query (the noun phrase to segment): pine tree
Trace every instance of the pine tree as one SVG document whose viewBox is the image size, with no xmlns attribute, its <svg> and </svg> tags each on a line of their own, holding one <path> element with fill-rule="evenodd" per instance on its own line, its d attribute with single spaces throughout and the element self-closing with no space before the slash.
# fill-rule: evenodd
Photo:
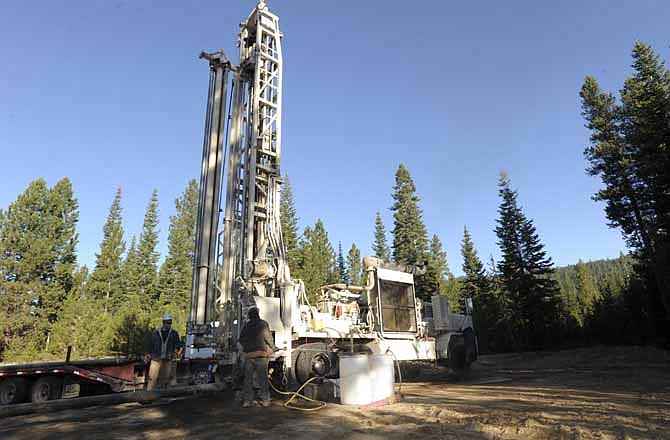
<svg viewBox="0 0 670 440">
<path fill-rule="evenodd" d="M 193 262 L 195 243 L 195 231 L 198 209 L 198 189 L 196 181 L 192 179 L 188 184 L 183 194 L 175 200 L 176 214 L 170 217 L 170 223 L 168 239 L 168 254 L 160 270 L 159 285 L 161 312 L 170 312 L 173 316 L 173 325 L 180 333 L 184 335 L 192 285 L 193 273 Z"/>
<path fill-rule="evenodd" d="M 394 201 L 392 208 L 394 218 L 393 239 L 393 257 L 398 262 L 408 264 L 421 264 L 425 261 L 427 254 L 427 231 L 422 219 L 422 212 L 418 205 L 419 200 L 414 183 L 408 171 L 403 164 L 400 164 L 395 176 L 395 185 L 392 197 Z"/>
<path fill-rule="evenodd" d="M 130 240 L 130 244 L 121 265 L 122 281 L 122 293 L 114 303 L 113 309 L 115 309 L 127 302 L 129 296 L 136 296 L 137 292 L 136 286 L 139 284 L 139 269 L 137 253 L 137 240 L 135 235 L 133 235 Z"/>
<path fill-rule="evenodd" d="M 84 265 L 74 276 L 74 287 L 63 305 L 62 313 L 53 329 L 49 353 L 56 358 L 62 358 L 63 354 L 67 352 L 67 347 L 71 345 L 73 349 L 72 355 L 74 359 L 87 359 L 105 356 L 109 353 L 110 343 L 108 336 L 112 315 L 104 313 L 105 300 L 86 294 L 86 281 L 88 277 L 88 269 Z"/>
<path fill-rule="evenodd" d="M 283 239 L 289 266 L 292 269 L 298 266 L 298 224 L 299 220 L 296 209 L 291 184 L 288 176 L 284 176 L 283 183 L 281 190 L 280 211 L 280 220 Z"/>
<path fill-rule="evenodd" d="M 143 349 L 143 345 L 149 330 L 152 315 L 160 312 L 154 305 L 142 296 L 142 291 L 138 288 L 142 276 L 136 237 L 133 235 L 122 266 L 123 279 L 124 279 L 122 300 L 116 306 L 116 312 L 110 326 L 109 345 L 112 351 L 126 355 L 139 355 Z"/>
<path fill-rule="evenodd" d="M 372 249 L 374 256 L 382 259 L 386 261 L 390 261 L 390 251 L 387 243 L 385 226 L 378 210 L 375 217 L 375 225 L 374 240 Z"/>
<path fill-rule="evenodd" d="M 154 188 L 145 213 L 142 232 L 136 246 L 134 246 L 134 239 L 123 263 L 123 273 L 125 278 L 123 300 L 115 314 L 115 319 L 112 332 L 112 349 L 116 352 L 128 355 L 140 355 L 144 350 L 145 342 L 150 330 L 152 316 L 160 314 L 160 309 L 157 305 L 160 294 L 158 287 L 157 267 L 158 257 L 158 199 L 157 192 Z"/>
<path fill-rule="evenodd" d="M 100 245 L 100 252 L 96 254 L 96 262 L 88 284 L 88 291 L 98 298 L 104 299 L 106 312 L 113 311 L 113 304 L 121 301 L 123 294 L 123 282 L 121 266 L 125 245 L 123 238 L 121 198 L 121 191 L 119 187 L 115 195 L 105 224 L 103 228 L 103 239 Z"/>
<path fill-rule="evenodd" d="M 556 281 L 550 277 L 553 272 L 551 259 L 547 257 L 532 220 L 526 218 L 517 201 L 517 191 L 513 190 L 508 176 L 502 172 L 499 184 L 500 203 L 498 225 L 495 230 L 503 259 L 498 264 L 498 268 L 512 314 L 513 326 L 521 338 L 522 344 L 534 348 L 540 348 L 548 343 L 548 329 L 558 321 L 557 313 L 558 307 L 557 298 L 558 290 Z"/>
<path fill-rule="evenodd" d="M 496 339 L 500 340 L 499 324 L 502 319 L 502 308 L 497 294 L 476 251 L 473 241 L 468 229 L 464 225 L 464 233 L 461 245 L 461 254 L 463 258 L 462 269 L 464 273 L 464 278 L 461 283 L 463 297 L 472 298 L 474 307 L 473 314 L 473 323 L 477 333 L 480 349 L 485 352 L 496 346 Z M 505 342 L 497 344 L 505 346 Z"/>
<path fill-rule="evenodd" d="M 432 295 L 446 295 L 449 299 L 449 303 L 451 311 L 460 311 L 462 308 L 462 301 L 460 287 L 458 283 L 448 267 L 447 260 L 447 256 L 442 247 L 442 244 L 438 237 L 435 233 L 430 241 L 430 249 L 427 258 L 427 270 L 425 275 L 417 277 L 416 284 L 417 292 L 420 292 L 422 299 L 429 300 Z"/>
<path fill-rule="evenodd" d="M 318 219 L 313 229 L 309 227 L 306 227 L 299 245 L 299 250 L 298 254 L 300 257 L 297 273 L 297 277 L 302 279 L 305 284 L 307 293 L 311 302 L 316 299 L 318 288 L 324 285 L 334 283 L 338 281 L 338 274 L 336 262 L 336 256 L 322 221 Z"/>
<path fill-rule="evenodd" d="M 74 196 L 71 181 L 67 178 L 62 178 L 49 191 L 48 209 L 52 221 L 51 225 L 52 233 L 52 246 L 51 250 L 53 255 L 51 276 L 53 281 L 53 286 L 45 291 L 45 295 L 41 298 L 41 306 L 51 322 L 57 320 L 64 300 L 72 290 L 74 276 L 76 269 L 76 247 L 78 243 L 78 235 L 76 231 L 76 226 L 79 216 L 77 200 Z"/>
<path fill-rule="evenodd" d="M 158 200 L 157 191 L 154 189 L 145 213 L 142 232 L 140 236 L 135 257 L 137 279 L 135 283 L 131 286 L 132 292 L 126 292 L 127 295 L 137 294 L 140 299 L 140 303 L 143 304 L 146 310 L 153 310 L 154 302 L 158 301 L 159 293 L 157 286 L 157 273 L 158 253 L 157 249 L 158 241 Z"/>
<path fill-rule="evenodd" d="M 70 180 L 65 178 L 49 189 L 43 178 L 31 182 L 23 193 L 8 208 L 6 212 L 0 211 L 0 298 L 1 315 L 0 328 L 2 335 L 1 348 L 8 351 L 4 356 L 17 360 L 32 356 L 36 356 L 48 346 L 50 327 L 57 321 L 62 308 L 62 303 L 72 289 L 73 277 L 76 264 L 75 248 L 78 239 L 75 227 L 78 219 L 78 204 L 73 195 Z"/>
<path fill-rule="evenodd" d="M 634 75 L 627 79 L 621 92 L 621 103 L 612 95 L 603 92 L 594 77 L 587 77 L 581 90 L 583 115 L 591 132 L 591 142 L 584 152 L 590 166 L 586 169 L 591 175 L 600 177 L 604 186 L 593 198 L 605 202 L 605 210 L 610 226 L 619 228 L 629 246 L 634 249 L 639 262 L 638 276 L 648 288 L 643 290 L 645 298 L 636 299 L 637 315 L 648 314 L 651 333 L 663 331 L 670 335 L 670 271 L 670 193 L 670 156 L 667 151 L 670 135 L 670 73 L 650 46 L 637 41 L 632 49 Z"/>
<path fill-rule="evenodd" d="M 465 278 L 462 283 L 462 287 L 463 295 L 467 297 L 476 298 L 485 293 L 485 281 L 486 273 L 482 262 L 477 254 L 472 238 L 466 226 L 464 226 L 464 233 L 461 248 L 461 254 L 463 258 L 463 263 L 462 268 Z"/>
<path fill-rule="evenodd" d="M 577 297 L 579 305 L 579 314 L 578 321 L 580 325 L 593 314 L 596 302 L 601 298 L 600 292 L 597 289 L 591 272 L 580 258 L 576 266 L 577 288 Z"/>
<path fill-rule="evenodd" d="M 366 281 L 363 277 L 363 271 L 361 255 L 360 251 L 354 242 L 352 245 L 347 255 L 346 261 L 348 270 L 349 278 L 349 282 L 353 285 L 363 285 Z"/>
<path fill-rule="evenodd" d="M 337 267 L 339 278 L 339 282 L 349 284 L 349 275 L 343 253 L 342 247 L 342 243 L 340 241 L 338 244 L 337 263 Z"/>
</svg>

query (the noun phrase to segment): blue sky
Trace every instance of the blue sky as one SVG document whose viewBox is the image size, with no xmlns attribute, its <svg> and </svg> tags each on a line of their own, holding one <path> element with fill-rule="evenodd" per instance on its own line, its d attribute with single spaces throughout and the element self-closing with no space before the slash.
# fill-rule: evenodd
<svg viewBox="0 0 670 440">
<path fill-rule="evenodd" d="M 494 229 L 498 201 L 496 183 L 500 169 L 508 170 L 527 215 L 533 218 L 550 255 L 558 265 L 618 255 L 625 247 L 617 230 L 607 229 L 602 207 L 589 199 L 600 183 L 585 174 L 582 152 L 589 139 L 580 114 L 578 92 L 585 75 L 594 74 L 607 90 L 616 91 L 629 71 L 630 51 L 635 38 L 650 43 L 669 60 L 668 1 L 452 2 L 271 0 L 268 5 L 280 16 L 284 39 L 284 118 L 283 171 L 290 174 L 302 227 L 322 217 L 335 247 L 340 240 L 346 249 L 353 240 L 366 252 L 370 252 L 375 211 L 381 211 L 389 231 L 392 226 L 390 193 L 397 164 L 403 161 L 414 177 L 429 232 L 438 234 L 445 245 L 452 271 L 461 273 L 460 243 L 464 223 L 468 225 L 483 260 L 497 254 Z M 80 205 L 80 262 L 92 265 L 102 234 L 102 227 L 116 187 L 122 186 L 125 234 L 138 234 L 152 188 L 158 188 L 161 205 L 161 251 L 165 252 L 169 217 L 174 211 L 174 200 L 199 170 L 208 73 L 207 64 L 196 57 L 200 50 L 224 49 L 235 60 L 237 27 L 256 3 L 252 1 L 89 1 L 7 1 L 0 3 L 0 171 L 0 208 L 11 203 L 30 181 L 43 176 L 51 185 L 65 175 L 72 179 Z"/>
</svg>

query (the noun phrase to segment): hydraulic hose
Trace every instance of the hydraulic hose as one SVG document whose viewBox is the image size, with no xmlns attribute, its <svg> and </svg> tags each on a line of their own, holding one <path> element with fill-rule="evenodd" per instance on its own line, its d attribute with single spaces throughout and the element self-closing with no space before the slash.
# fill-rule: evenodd
<svg viewBox="0 0 670 440">
<path fill-rule="evenodd" d="M 296 391 L 282 391 L 276 388 L 268 375 L 268 380 L 270 385 L 274 391 L 281 395 L 290 396 L 290 398 L 282 405 L 285 407 L 291 409 L 303 411 L 316 411 L 321 409 L 325 407 L 327 403 L 319 400 L 313 399 L 304 395 L 299 393 L 309 384 L 320 377 L 313 377 L 308 380 Z M 297 398 L 301 398 L 305 400 L 310 402 L 314 402 L 319 405 L 315 407 L 305 408 L 298 406 L 294 406 L 290 404 Z"/>
</svg>

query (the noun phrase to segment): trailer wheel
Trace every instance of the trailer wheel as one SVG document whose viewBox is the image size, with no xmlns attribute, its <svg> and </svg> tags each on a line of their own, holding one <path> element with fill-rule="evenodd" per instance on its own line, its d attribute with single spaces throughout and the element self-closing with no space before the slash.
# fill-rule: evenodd
<svg viewBox="0 0 670 440">
<path fill-rule="evenodd" d="M 51 376 L 47 376 L 38 379 L 32 386 L 31 391 L 31 398 L 32 402 L 42 402 L 60 399 L 62 395 L 63 381 L 61 378 Z"/>
<path fill-rule="evenodd" d="M 211 383 L 213 380 L 213 376 L 208 366 L 201 366 L 196 368 L 192 371 L 191 380 L 194 385 L 202 385 Z"/>
<path fill-rule="evenodd" d="M 15 377 L 6 379 L 0 383 L 0 405 L 6 405 L 24 402 L 26 400 L 28 387 L 24 378 L 13 378 Z"/>
</svg>

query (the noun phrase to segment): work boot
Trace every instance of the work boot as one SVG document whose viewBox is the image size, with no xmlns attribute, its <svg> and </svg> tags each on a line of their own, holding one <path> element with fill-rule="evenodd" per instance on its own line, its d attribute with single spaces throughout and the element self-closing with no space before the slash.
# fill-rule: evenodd
<svg viewBox="0 0 670 440">
<path fill-rule="evenodd" d="M 271 401 L 269 400 L 262 400 L 261 402 L 260 400 L 260 405 L 265 408 L 270 407 L 271 405 Z"/>
</svg>

